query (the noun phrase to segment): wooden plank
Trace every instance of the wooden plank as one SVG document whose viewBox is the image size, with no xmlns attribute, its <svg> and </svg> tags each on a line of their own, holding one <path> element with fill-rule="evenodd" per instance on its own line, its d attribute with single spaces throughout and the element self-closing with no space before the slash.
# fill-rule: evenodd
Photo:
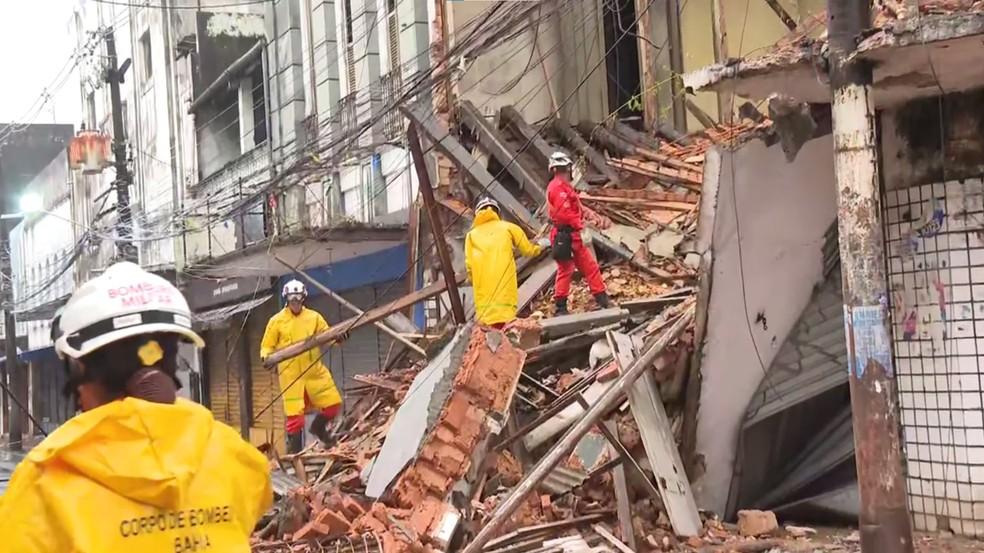
<svg viewBox="0 0 984 553">
<path fill-rule="evenodd" d="M 564 120 L 560 118 L 554 118 L 552 122 L 553 128 L 570 147 L 585 157 L 593 168 L 612 183 L 618 183 L 620 180 L 617 173 L 608 165 L 608 161 L 605 156 L 596 150 L 576 131 Z"/>
<path fill-rule="evenodd" d="M 612 197 L 602 197 L 585 194 L 581 194 L 581 200 L 588 201 L 625 205 L 641 209 L 660 209 L 683 212 L 692 212 L 697 206 L 697 202 L 656 201 L 652 200 Z"/>
<path fill-rule="evenodd" d="M 605 188 L 599 188 L 591 190 L 590 197 L 623 198 L 627 198 L 635 200 L 643 200 L 681 202 L 695 204 L 700 201 L 700 195 L 695 193 L 677 193 L 646 189 L 633 190 L 629 189 Z"/>
<path fill-rule="evenodd" d="M 609 160 L 609 165 L 617 169 L 628 171 L 653 178 L 658 179 L 666 179 L 675 184 L 678 184 L 694 191 L 700 191 L 702 179 L 702 171 L 682 171 L 678 169 L 666 167 L 628 158 Z"/>
<path fill-rule="evenodd" d="M 627 482 L 626 472 L 624 463 L 613 467 L 613 482 L 616 499 L 617 513 L 622 536 L 631 551 L 637 551 L 635 536 L 632 521 L 632 514 Z M 614 459 L 617 455 L 615 448 L 609 444 L 609 447 Z M 611 428 L 617 426 L 611 422 L 608 422 Z"/>
<path fill-rule="evenodd" d="M 445 292 L 447 287 L 442 279 L 413 293 L 402 297 L 383 305 L 367 311 L 363 315 L 352 317 L 343 321 L 327 331 L 316 335 L 306 340 L 294 343 L 270 355 L 264 362 L 264 366 L 270 367 L 280 362 L 297 356 L 307 351 L 330 343 L 346 333 L 363 326 L 383 319 L 390 314 L 407 308 L 415 304 Z M 466 278 L 467 274 L 463 272 L 455 275 L 455 279 L 458 284 L 462 283 Z M 258 418 L 263 412 L 254 415 Z"/>
<path fill-rule="evenodd" d="M 658 139 L 646 132 L 641 132 L 622 122 L 616 119 L 606 124 L 611 130 L 630 142 L 634 142 L 645 147 L 658 151 L 660 146 Z M 654 128 L 653 124 L 647 128 Z"/>
<path fill-rule="evenodd" d="M 628 545 L 619 540 L 601 524 L 595 524 L 592 528 L 597 533 L 610 543 L 617 549 L 623 553 L 635 553 L 637 550 L 634 545 Z M 629 536 L 633 536 L 630 530 Z"/>
<path fill-rule="evenodd" d="M 546 194 L 540 178 L 529 168 L 525 166 L 518 153 L 512 146 L 508 144 L 470 101 L 465 100 L 459 103 L 459 114 L 463 122 L 469 126 L 478 136 L 480 146 L 500 162 L 510 174 L 537 203 L 541 204 L 546 201 Z"/>
<path fill-rule="evenodd" d="M 630 408 L 637 425 L 669 518 L 675 533 L 682 536 L 700 535 L 702 524 L 692 492 L 674 437 L 671 425 L 664 408 L 652 371 L 647 369 L 633 384 L 628 392 Z M 626 334 L 611 332 L 608 337 L 615 348 L 614 355 L 621 372 L 625 372 L 632 365 L 636 358 L 631 338 Z"/>
<path fill-rule="evenodd" d="M 443 153 L 482 190 L 494 198 L 504 210 L 510 213 L 518 224 L 533 235 L 539 230 L 541 223 L 534 215 L 493 177 L 485 168 L 478 164 L 468 152 L 450 133 L 447 127 L 432 117 L 419 105 L 412 106 L 400 105 L 403 114 L 416 124 L 419 130 L 426 134 L 434 143 L 437 149 Z"/>
</svg>

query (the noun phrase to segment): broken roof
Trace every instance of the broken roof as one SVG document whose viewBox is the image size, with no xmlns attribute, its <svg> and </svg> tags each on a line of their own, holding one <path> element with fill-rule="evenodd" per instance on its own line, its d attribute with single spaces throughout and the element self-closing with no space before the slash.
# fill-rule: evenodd
<svg viewBox="0 0 984 553">
<path fill-rule="evenodd" d="M 902 2 L 884 2 L 873 14 L 873 26 L 858 46 L 856 55 L 873 63 L 874 100 L 877 107 L 890 107 L 918 98 L 971 89 L 984 85 L 984 70 L 977 61 L 984 53 L 984 45 L 978 36 L 984 33 L 984 0 L 921 0 L 919 16 L 907 15 L 901 7 L 892 7 Z M 820 13 L 763 54 L 712 65 L 685 75 L 684 81 L 689 90 L 729 90 L 743 97 L 762 99 L 780 91 L 799 100 L 811 103 L 830 103 L 830 93 L 827 70 L 826 14 Z"/>
</svg>

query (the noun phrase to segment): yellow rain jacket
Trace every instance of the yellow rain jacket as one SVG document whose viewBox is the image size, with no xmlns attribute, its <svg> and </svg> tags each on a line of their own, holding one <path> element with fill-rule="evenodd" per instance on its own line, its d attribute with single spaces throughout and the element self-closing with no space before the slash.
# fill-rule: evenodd
<svg viewBox="0 0 984 553">
<path fill-rule="evenodd" d="M 518 300 L 517 271 L 514 256 L 514 246 L 523 256 L 532 257 L 540 254 L 541 248 L 529 241 L 524 232 L 519 226 L 500 219 L 497 213 L 490 207 L 477 212 L 472 228 L 466 236 L 465 245 L 466 268 L 473 287 L 477 320 L 482 324 L 491 325 L 513 321 L 516 317 Z"/>
<path fill-rule="evenodd" d="M 273 501 L 267 459 L 229 427 L 214 420 L 211 413 L 202 406 L 181 399 L 170 405 L 128 398 L 103 405 L 72 418 L 35 447 L 16 468 L 7 491 L 0 499 L 0 552 L 33 553 L 49 552 L 100 553 L 113 551 L 154 552 L 250 552 L 249 537 L 258 519 L 266 512 Z"/>
<path fill-rule="evenodd" d="M 322 362 L 320 348 L 314 348 L 298 356 L 279 363 L 278 368 L 280 388 L 284 392 L 282 396 L 286 417 L 304 414 L 305 409 L 305 392 L 312 406 L 318 409 L 340 404 L 342 399 L 329 370 Z M 294 315 L 289 308 L 285 307 L 269 320 L 261 344 L 261 358 L 265 358 L 274 352 L 294 343 L 305 340 L 316 334 L 328 331 L 330 327 L 318 312 L 304 307 L 298 315 Z"/>
</svg>

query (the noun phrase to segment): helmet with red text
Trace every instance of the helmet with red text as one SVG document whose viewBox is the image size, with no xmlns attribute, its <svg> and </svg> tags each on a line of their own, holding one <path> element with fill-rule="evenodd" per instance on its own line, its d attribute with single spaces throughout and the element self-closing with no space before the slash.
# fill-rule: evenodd
<svg viewBox="0 0 984 553">
<path fill-rule="evenodd" d="M 55 349 L 59 356 L 77 359 L 109 344 L 132 336 L 155 333 L 173 333 L 185 337 L 199 347 L 205 346 L 202 338 L 192 330 L 190 309 L 186 300 L 179 290 L 164 278 L 144 270 L 134 263 L 120 262 L 109 267 L 102 275 L 87 282 L 77 289 L 63 309 L 58 324 L 59 335 L 55 343 Z"/>
</svg>

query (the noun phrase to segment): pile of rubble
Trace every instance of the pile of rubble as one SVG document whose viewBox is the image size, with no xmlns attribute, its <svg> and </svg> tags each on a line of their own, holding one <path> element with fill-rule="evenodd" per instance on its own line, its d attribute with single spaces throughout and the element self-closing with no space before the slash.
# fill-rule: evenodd
<svg viewBox="0 0 984 553">
<path fill-rule="evenodd" d="M 427 361 L 406 369 L 358 377 L 361 387 L 347 392 L 348 413 L 337 429 L 338 441 L 328 451 L 317 447 L 272 461 L 277 502 L 255 533 L 253 551 L 488 551 L 761 551 L 779 530 L 770 523 L 744 533 L 698 513 L 679 447 L 697 405 L 688 405 L 686 390 L 692 383 L 693 326 L 699 259 L 694 247 L 705 151 L 714 143 L 732 143 L 770 131 L 768 119 L 716 128 L 694 135 L 647 136 L 620 123 L 570 126 L 555 120 L 541 137 L 513 109 L 504 107 L 495 126 L 475 114 L 467 101 L 458 112 L 462 123 L 456 135 L 407 109 L 407 114 L 468 179 L 494 194 L 512 218 L 535 234 L 544 224 L 535 206 L 542 201 L 545 157 L 558 146 L 574 151 L 584 162 L 575 178 L 589 212 L 590 232 L 615 308 L 597 310 L 581 285 L 570 299 L 571 315 L 552 317 L 551 290 L 556 264 L 546 256 L 520 265 L 520 319 L 500 331 L 469 324 L 453 328 L 429 345 Z M 486 186 L 491 175 L 470 156 L 489 158 L 488 164 L 515 165 L 495 186 Z M 467 221 L 466 197 L 443 200 L 449 212 Z M 426 296 L 421 292 L 388 306 L 398 310 Z M 442 283 L 427 288 L 428 295 L 443 290 Z"/>
</svg>

